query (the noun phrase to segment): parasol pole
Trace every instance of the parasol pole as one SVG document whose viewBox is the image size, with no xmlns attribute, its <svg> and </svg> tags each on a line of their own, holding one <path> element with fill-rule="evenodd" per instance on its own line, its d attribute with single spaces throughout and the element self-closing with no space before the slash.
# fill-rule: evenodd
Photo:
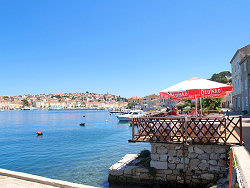
<svg viewBox="0 0 250 188">
<path fill-rule="evenodd" d="M 200 105 L 201 115 L 202 117 L 202 98 L 200 98 Z"/>
<path fill-rule="evenodd" d="M 198 115 L 197 110 L 197 99 L 195 95 L 195 102 L 196 114 L 196 119 Z"/>
</svg>

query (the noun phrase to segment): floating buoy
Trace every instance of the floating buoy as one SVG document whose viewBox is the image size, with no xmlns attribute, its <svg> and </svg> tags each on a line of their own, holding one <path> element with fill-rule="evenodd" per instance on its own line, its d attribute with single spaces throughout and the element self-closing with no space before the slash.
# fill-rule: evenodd
<svg viewBox="0 0 250 188">
<path fill-rule="evenodd" d="M 126 118 L 129 119 L 129 117 Z"/>
<path fill-rule="evenodd" d="M 41 132 L 36 132 L 37 135 L 43 135 L 43 133 Z"/>
<path fill-rule="evenodd" d="M 80 126 L 85 126 L 85 123 L 81 123 Z"/>
</svg>

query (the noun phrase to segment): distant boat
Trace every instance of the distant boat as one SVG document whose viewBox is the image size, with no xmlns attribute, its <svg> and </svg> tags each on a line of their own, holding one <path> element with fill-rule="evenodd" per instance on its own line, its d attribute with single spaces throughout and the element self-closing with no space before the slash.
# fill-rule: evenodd
<svg viewBox="0 0 250 188">
<path fill-rule="evenodd" d="M 85 123 L 81 123 L 80 126 L 85 126 Z"/>
<path fill-rule="evenodd" d="M 130 121 L 133 119 L 131 118 L 136 118 L 146 115 L 142 110 L 131 110 L 129 113 L 121 115 L 119 115 L 116 117 L 120 120 L 118 121 Z"/>
</svg>

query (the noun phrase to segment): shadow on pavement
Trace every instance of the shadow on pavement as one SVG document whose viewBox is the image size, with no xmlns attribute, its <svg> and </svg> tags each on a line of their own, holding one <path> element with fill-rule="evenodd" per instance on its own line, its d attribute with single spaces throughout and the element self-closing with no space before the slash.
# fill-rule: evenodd
<svg viewBox="0 0 250 188">
<path fill-rule="evenodd" d="M 250 154 L 250 127 L 244 127 L 243 125 L 242 132 L 242 138 L 244 142 L 245 146 L 245 147 Z"/>
</svg>

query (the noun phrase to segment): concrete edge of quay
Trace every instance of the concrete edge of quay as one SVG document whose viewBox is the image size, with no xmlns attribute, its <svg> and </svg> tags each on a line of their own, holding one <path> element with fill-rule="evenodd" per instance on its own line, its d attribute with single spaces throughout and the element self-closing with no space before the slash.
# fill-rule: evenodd
<svg viewBox="0 0 250 188">
<path fill-rule="evenodd" d="M 242 180 L 242 184 L 247 188 L 250 188 L 250 155 L 244 146 L 234 146 L 233 149 L 233 151 L 236 157 L 237 165 L 240 174 L 239 174 Z"/>
<path fill-rule="evenodd" d="M 39 176 L 25 173 L 13 171 L 8 170 L 4 169 L 0 169 L 0 175 L 10 177 L 15 178 L 32 182 L 39 183 L 52 186 L 64 188 L 93 188 L 95 187 L 91 186 L 80 184 L 69 182 L 66 181 L 53 179 Z"/>
</svg>

